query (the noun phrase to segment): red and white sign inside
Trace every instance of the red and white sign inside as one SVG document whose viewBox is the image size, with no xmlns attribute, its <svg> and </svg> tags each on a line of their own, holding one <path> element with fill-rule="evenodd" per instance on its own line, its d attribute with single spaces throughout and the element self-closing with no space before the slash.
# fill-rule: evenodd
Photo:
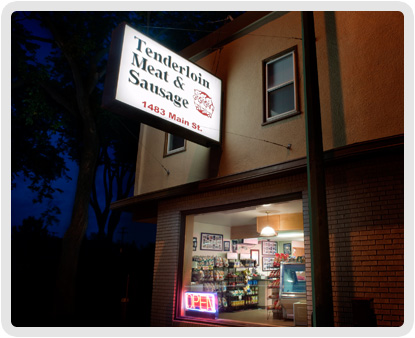
<svg viewBox="0 0 415 338">
<path fill-rule="evenodd" d="M 127 112 L 130 117 L 136 115 L 145 123 L 149 124 L 156 128 L 171 132 L 195 142 L 205 145 L 220 143 L 221 111 L 221 98 L 222 84 L 221 80 L 197 65 L 187 60 L 124 23 L 114 30 L 108 64 L 108 73 L 105 85 L 103 104 L 105 108 L 114 108 L 121 114 Z"/>
</svg>

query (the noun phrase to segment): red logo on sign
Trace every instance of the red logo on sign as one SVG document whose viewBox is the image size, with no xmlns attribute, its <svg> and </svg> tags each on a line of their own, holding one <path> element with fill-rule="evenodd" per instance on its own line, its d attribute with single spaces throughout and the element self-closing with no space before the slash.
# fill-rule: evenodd
<svg viewBox="0 0 415 338">
<path fill-rule="evenodd" d="M 205 93 L 201 91 L 195 89 L 193 99 L 194 97 L 194 103 L 196 108 L 201 114 L 211 118 L 214 111 L 214 106 L 211 98 Z"/>
</svg>

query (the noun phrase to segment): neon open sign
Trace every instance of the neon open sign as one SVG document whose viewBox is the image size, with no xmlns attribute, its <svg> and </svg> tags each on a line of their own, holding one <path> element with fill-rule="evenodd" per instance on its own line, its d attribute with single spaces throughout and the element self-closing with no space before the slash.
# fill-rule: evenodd
<svg viewBox="0 0 415 338">
<path fill-rule="evenodd" d="M 214 293 L 205 293 L 189 292 L 185 292 L 185 306 L 187 311 L 194 311 L 201 312 L 216 313 L 217 309 L 216 294 Z"/>
</svg>

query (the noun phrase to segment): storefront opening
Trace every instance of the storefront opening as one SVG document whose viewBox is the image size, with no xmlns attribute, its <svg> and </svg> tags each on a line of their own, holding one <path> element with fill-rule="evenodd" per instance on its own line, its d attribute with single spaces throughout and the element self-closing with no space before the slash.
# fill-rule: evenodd
<svg viewBox="0 0 415 338">
<path fill-rule="evenodd" d="M 188 215 L 186 219 L 183 273 L 179 311 L 180 317 L 199 319 L 204 317 L 207 309 L 214 313 L 213 320 L 227 320 L 244 325 L 253 325 L 290 326 L 307 325 L 306 302 L 306 285 L 304 236 L 302 199 L 201 214 Z M 271 226 L 277 234 L 271 237 L 261 237 L 260 232 L 264 226 Z"/>
</svg>

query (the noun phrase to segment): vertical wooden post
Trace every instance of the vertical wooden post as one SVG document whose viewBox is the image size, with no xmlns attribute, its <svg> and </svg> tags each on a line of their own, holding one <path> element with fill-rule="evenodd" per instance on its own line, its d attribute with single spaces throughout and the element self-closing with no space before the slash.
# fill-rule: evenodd
<svg viewBox="0 0 415 338">
<path fill-rule="evenodd" d="M 334 326 L 333 305 L 330 260 L 327 214 L 325 176 L 320 108 L 316 49 L 313 12 L 302 12 L 302 29 L 304 86 L 307 152 L 307 166 L 309 211 L 312 279 L 313 311 L 313 326 L 324 327 Z"/>
</svg>

